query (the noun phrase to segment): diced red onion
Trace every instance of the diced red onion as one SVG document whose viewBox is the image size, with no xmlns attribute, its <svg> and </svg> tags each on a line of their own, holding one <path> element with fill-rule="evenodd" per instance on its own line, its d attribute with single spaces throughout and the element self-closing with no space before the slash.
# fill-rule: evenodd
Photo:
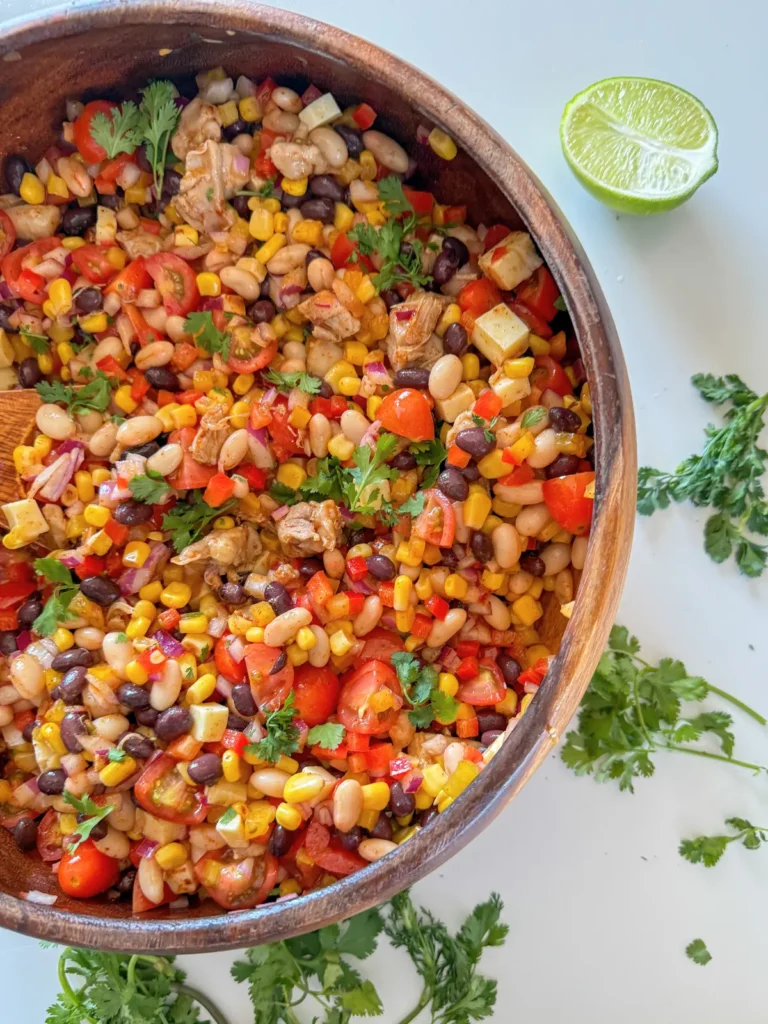
<svg viewBox="0 0 768 1024">
<path fill-rule="evenodd" d="M 233 661 L 238 664 L 241 663 L 244 657 L 244 651 L 245 645 L 242 637 L 238 636 L 228 645 L 227 650 Z"/>
<path fill-rule="evenodd" d="M 6 282 L 2 281 L 0 284 L 0 298 L 5 299 L 9 299 L 14 297 L 14 293 Z"/>
<path fill-rule="evenodd" d="M 338 506 L 342 517 L 347 520 L 351 520 L 354 519 L 354 515 L 350 511 L 343 503 Z"/>
<path fill-rule="evenodd" d="M 233 684 L 222 675 L 218 675 L 216 686 L 214 693 L 214 697 L 218 697 L 219 701 L 228 699 L 231 695 Z"/>
<path fill-rule="evenodd" d="M 146 838 L 143 838 L 136 848 L 135 853 L 138 858 L 144 858 L 151 859 L 159 847 L 159 843 Z"/>
<path fill-rule="evenodd" d="M 160 542 L 153 542 L 150 549 L 150 553 L 142 567 L 137 569 L 129 569 L 118 578 L 117 582 L 123 595 L 128 596 L 136 593 L 151 580 L 155 572 L 159 572 L 165 564 L 170 556 L 170 552 L 166 545 Z"/>
<path fill-rule="evenodd" d="M 360 447 L 367 445 L 371 447 L 375 447 L 382 421 L 374 420 L 365 432 L 360 441 Z"/>
<path fill-rule="evenodd" d="M 540 685 L 532 682 L 526 682 L 524 685 L 524 694 L 535 694 L 538 690 L 539 686 Z"/>
<path fill-rule="evenodd" d="M 84 556 L 75 551 L 68 551 L 63 553 L 59 560 L 66 567 L 70 569 L 76 569 L 84 560 Z"/>
<path fill-rule="evenodd" d="M 13 798 L 14 796 L 14 803 L 23 808 L 31 804 L 39 794 L 39 788 L 35 778 L 31 778 L 22 783 L 14 789 Z"/>
<path fill-rule="evenodd" d="M 250 158 L 246 155 L 238 150 L 235 153 L 232 160 L 232 170 L 234 174 L 246 178 L 250 177 Z"/>
<path fill-rule="evenodd" d="M 399 321 L 408 321 L 413 318 L 415 311 L 412 309 L 399 309 L 395 308 L 395 318 Z"/>
<path fill-rule="evenodd" d="M 227 619 L 221 616 L 217 616 L 210 620 L 207 629 L 207 633 L 217 639 L 221 637 L 227 628 Z"/>
<path fill-rule="evenodd" d="M 244 730 L 244 734 L 249 741 L 250 742 L 258 742 L 263 739 L 266 734 L 266 731 L 263 725 L 256 720 L 252 720 Z"/>
<path fill-rule="evenodd" d="M 497 658 L 499 651 L 498 647 L 493 646 L 485 648 L 484 658 L 485 657 L 494 661 Z"/>
<path fill-rule="evenodd" d="M 249 444 L 249 450 L 253 461 L 257 468 L 266 470 L 274 467 L 275 463 L 274 457 L 269 447 L 268 442 L 267 433 L 265 428 L 254 428 L 248 425 L 247 429 Z"/>
<path fill-rule="evenodd" d="M 313 84 L 310 85 L 301 96 L 301 100 L 306 107 L 324 94 Z"/>
<path fill-rule="evenodd" d="M 396 619 L 394 611 L 386 610 L 382 616 L 381 623 L 383 627 L 395 631 L 397 628 L 396 623 Z"/>
<path fill-rule="evenodd" d="M 437 660 L 441 664 L 450 671 L 452 671 L 459 666 L 461 660 L 454 649 L 444 645 Z"/>
<path fill-rule="evenodd" d="M 84 450 L 84 446 L 82 442 L 74 439 L 66 439 L 58 446 L 54 452 L 54 458 L 75 450 Z"/>
<path fill-rule="evenodd" d="M 32 641 L 32 637 L 29 631 L 20 632 L 16 638 L 17 649 L 21 651 L 25 650 L 30 644 Z"/>
<path fill-rule="evenodd" d="M 403 779 L 401 782 L 404 792 L 411 794 L 412 793 L 416 793 L 420 788 L 423 781 L 423 775 L 418 771 L 414 770 L 409 777 Z"/>
<path fill-rule="evenodd" d="M 354 592 L 368 596 L 376 592 L 364 579 L 355 581 L 349 580 L 349 589 Z"/>
<path fill-rule="evenodd" d="M 283 505 L 276 509 L 272 513 L 272 517 L 275 521 L 279 521 L 281 519 L 287 514 L 289 510 L 289 506 Z"/>
<path fill-rule="evenodd" d="M 58 896 L 53 894 L 49 894 L 38 890 L 30 890 L 21 894 L 24 899 L 30 902 L 45 905 L 52 906 L 57 902 Z"/>
<path fill-rule="evenodd" d="M 55 461 L 36 476 L 29 490 L 29 497 L 40 497 L 52 502 L 58 501 L 84 458 L 81 446 L 73 451 L 62 454 Z"/>
<path fill-rule="evenodd" d="M 278 395 L 277 389 L 271 386 L 267 391 L 261 400 L 259 404 L 265 408 L 270 408 L 274 403 Z"/>
<path fill-rule="evenodd" d="M 428 145 L 429 141 L 430 129 L 420 123 L 417 127 L 416 132 L 416 141 L 423 145 Z"/>
<path fill-rule="evenodd" d="M 167 631 L 160 629 L 153 634 L 153 637 L 157 642 L 160 648 L 167 657 L 173 658 L 183 656 L 185 651 L 181 643 L 177 640 Z"/>
<path fill-rule="evenodd" d="M 365 374 L 378 386 L 391 386 L 393 379 L 382 362 L 372 362 L 365 365 Z"/>
<path fill-rule="evenodd" d="M 221 310 L 223 307 L 223 300 L 221 296 L 217 297 L 210 297 L 205 299 L 200 307 L 202 311 L 208 311 Z"/>
</svg>

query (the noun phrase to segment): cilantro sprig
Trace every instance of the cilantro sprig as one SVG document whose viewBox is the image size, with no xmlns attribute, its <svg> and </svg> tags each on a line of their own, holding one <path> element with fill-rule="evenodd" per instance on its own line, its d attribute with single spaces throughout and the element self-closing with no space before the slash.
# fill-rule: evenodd
<svg viewBox="0 0 768 1024">
<path fill-rule="evenodd" d="M 45 604 L 43 610 L 33 623 L 32 629 L 41 636 L 47 637 L 54 633 L 58 624 L 77 618 L 68 610 L 72 600 L 79 591 L 79 584 L 72 575 L 71 571 L 56 558 L 47 557 L 36 559 L 33 566 L 36 573 L 55 584 L 52 596 Z"/>
<path fill-rule="evenodd" d="M 382 482 L 396 478 L 398 473 L 387 465 L 388 460 L 394 455 L 398 440 L 394 434 L 382 433 L 377 439 L 375 448 L 363 444 L 356 448 L 353 455 L 354 467 L 346 470 L 343 479 L 343 497 L 348 509 L 353 513 L 372 514 L 380 509 L 382 495 Z"/>
<path fill-rule="evenodd" d="M 138 501 L 149 504 L 162 504 L 166 499 L 169 493 L 169 486 L 162 474 L 147 468 L 144 474 L 139 474 L 129 480 L 128 486 L 134 498 Z"/>
<path fill-rule="evenodd" d="M 440 690 L 438 684 L 439 673 L 433 666 L 421 664 L 414 654 L 406 652 L 394 652 L 391 660 L 406 698 L 413 708 L 408 713 L 409 720 L 417 728 L 427 729 L 434 719 L 446 724 L 454 722 L 460 706 L 456 699 Z"/>
<path fill-rule="evenodd" d="M 285 373 L 270 369 L 264 375 L 264 379 L 281 391 L 289 391 L 296 388 L 310 395 L 316 395 L 321 391 L 322 382 L 319 378 L 305 372 Z"/>
<path fill-rule="evenodd" d="M 344 740 L 346 733 L 346 728 L 339 723 L 328 722 L 312 727 L 309 731 L 307 738 L 307 743 L 311 745 L 318 745 L 329 751 L 336 750 Z"/>
<path fill-rule="evenodd" d="M 277 762 L 282 755 L 288 756 L 297 750 L 300 733 L 295 723 L 296 712 L 294 691 L 290 690 L 281 708 L 268 712 L 266 718 L 267 735 L 260 742 L 248 744 L 245 749 L 247 753 L 256 756 L 272 763 Z"/>
<path fill-rule="evenodd" d="M 719 834 L 707 836 L 701 835 L 693 839 L 683 839 L 679 846 L 679 855 L 693 864 L 701 863 L 706 867 L 714 867 L 723 856 L 729 844 L 739 842 L 748 850 L 758 850 L 763 843 L 768 842 L 768 829 L 754 825 L 746 819 L 738 817 L 727 818 L 724 823 L 736 831 L 732 834 Z"/>
<path fill-rule="evenodd" d="M 768 395 L 758 396 L 736 375 L 718 377 L 701 373 L 691 379 L 704 400 L 716 406 L 731 405 L 724 414 L 725 425 L 718 427 L 710 424 L 705 431 L 706 440 L 702 453 L 688 457 L 671 474 L 646 466 L 639 470 L 638 513 L 650 515 L 674 502 L 690 501 L 694 506 L 714 509 L 704 528 L 705 550 L 713 561 L 721 564 L 733 555 L 741 573 L 751 578 L 762 575 L 768 561 L 768 546 L 753 539 L 750 535 L 768 537 L 768 503 L 762 481 L 765 472 L 768 453 L 756 443 L 763 428 Z"/>
<path fill-rule="evenodd" d="M 80 814 L 86 816 L 84 820 L 78 823 L 76 831 L 71 835 L 66 837 L 66 843 L 69 852 L 73 852 L 90 837 L 95 827 L 109 815 L 114 809 L 114 805 L 109 804 L 102 807 L 98 805 L 86 794 L 79 798 L 67 790 L 63 792 L 64 801 L 71 805 Z"/>
<path fill-rule="evenodd" d="M 705 943 L 700 937 L 691 941 L 685 949 L 686 956 L 695 963 L 699 965 L 704 966 L 712 960 L 712 956 L 709 952 Z"/>
<path fill-rule="evenodd" d="M 47 336 L 34 333 L 27 325 L 23 324 L 18 330 L 23 341 L 28 344 L 30 348 L 38 354 L 46 354 L 49 350 L 50 344 L 50 340 Z"/>
<path fill-rule="evenodd" d="M 236 505 L 235 500 L 230 500 L 215 508 L 206 503 L 199 491 L 192 491 L 186 501 L 178 502 L 170 512 L 163 514 L 163 530 L 171 533 L 174 547 L 177 552 L 181 552 L 187 547 L 201 538 L 205 529 L 218 517 L 224 515 Z"/>
<path fill-rule="evenodd" d="M 64 403 L 72 414 L 89 410 L 93 410 L 101 413 L 105 412 L 111 400 L 112 388 L 117 382 L 112 380 L 102 371 L 98 371 L 92 379 L 84 385 L 76 387 L 65 384 L 58 380 L 38 382 L 36 389 L 42 400 L 47 403 Z"/>
<path fill-rule="evenodd" d="M 162 189 L 170 140 L 177 127 L 181 112 L 175 101 L 177 91 L 172 82 L 165 80 L 157 80 L 150 83 L 142 92 L 142 100 L 140 109 L 143 140 L 147 157 L 152 167 L 155 188 L 159 197 Z"/>
<path fill-rule="evenodd" d="M 763 716 L 730 694 L 699 677 L 690 676 L 682 662 L 667 657 L 654 666 L 639 657 L 640 643 L 625 627 L 614 626 L 610 635 L 608 649 L 603 655 L 582 702 L 576 728 L 569 732 L 561 752 L 563 762 L 578 775 L 591 775 L 599 782 L 618 780 L 620 790 L 633 791 L 633 780 L 638 777 L 648 778 L 655 773 L 653 755 L 660 751 L 671 751 L 724 762 L 756 772 L 768 772 L 768 767 L 735 759 L 731 714 L 717 710 L 683 709 L 683 702 L 700 702 L 713 694 L 737 707 L 764 726 L 768 724 Z M 690 745 L 706 737 L 719 739 L 722 754 Z"/>
<path fill-rule="evenodd" d="M 142 118 L 138 107 L 134 102 L 128 101 L 119 106 L 111 107 L 109 115 L 101 112 L 96 113 L 90 122 L 90 133 L 92 140 L 105 149 L 108 160 L 114 159 L 119 153 L 131 154 L 142 143 L 143 135 Z"/>
<path fill-rule="evenodd" d="M 210 354 L 219 353 L 223 361 L 227 361 L 230 353 L 231 335 L 226 331 L 219 331 L 214 324 L 212 311 L 206 311 L 189 313 L 184 323 L 185 332 L 194 336 L 196 344 Z"/>
<path fill-rule="evenodd" d="M 421 484 L 423 488 L 429 488 L 433 486 L 440 471 L 440 467 L 447 457 L 447 450 L 438 438 L 431 441 L 419 442 L 410 445 L 408 450 L 414 457 L 418 466 L 424 467 L 424 472 Z"/>
</svg>

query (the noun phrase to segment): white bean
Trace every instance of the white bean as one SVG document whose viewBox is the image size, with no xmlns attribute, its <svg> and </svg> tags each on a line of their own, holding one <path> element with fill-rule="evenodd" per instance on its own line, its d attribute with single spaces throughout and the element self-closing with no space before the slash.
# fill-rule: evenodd
<svg viewBox="0 0 768 1024">
<path fill-rule="evenodd" d="M 306 346 L 301 342 L 292 341 L 286 343 L 283 348 L 283 355 L 289 359 L 298 359 L 306 361 Z"/>
<path fill-rule="evenodd" d="M 307 273 L 309 285 L 315 292 L 330 289 L 335 277 L 335 269 L 330 260 L 323 258 L 315 258 L 309 264 L 307 268 Z"/>
<path fill-rule="evenodd" d="M 164 883 L 162 870 L 154 858 L 143 857 L 139 861 L 136 881 L 147 900 L 154 904 L 160 904 L 163 898 L 164 888 Z"/>
<path fill-rule="evenodd" d="M 138 352 L 134 358 L 134 362 L 137 368 L 141 370 L 163 366 L 168 364 L 174 356 L 174 347 L 171 342 L 161 341 L 156 341 L 147 345 Z"/>
<path fill-rule="evenodd" d="M 127 679 L 126 669 L 127 665 L 134 657 L 133 643 L 128 640 L 118 641 L 119 632 L 108 632 L 104 638 L 102 645 L 102 651 L 104 659 L 113 671 L 123 680 Z"/>
<path fill-rule="evenodd" d="M 527 461 L 530 466 L 534 468 L 543 468 L 551 464 L 557 457 L 559 453 L 556 444 L 556 437 L 555 432 L 552 428 L 548 428 L 539 433 L 535 438 L 535 451 L 528 457 Z"/>
<path fill-rule="evenodd" d="M 525 571 L 521 571 L 512 575 L 509 581 L 508 588 L 510 593 L 516 596 L 520 596 L 528 591 L 534 580 L 533 575 Z"/>
<path fill-rule="evenodd" d="M 171 340 L 177 343 L 187 340 L 188 336 L 184 326 L 185 321 L 184 317 L 172 315 L 167 318 L 165 330 Z"/>
<path fill-rule="evenodd" d="M 397 843 L 381 839 L 373 839 L 369 838 L 360 842 L 357 851 L 362 858 L 369 862 L 375 862 L 397 849 Z"/>
<path fill-rule="evenodd" d="M 125 352 L 122 342 L 119 337 L 110 336 L 99 341 L 96 345 L 90 357 L 90 364 L 94 365 L 105 358 L 111 356 L 119 361 L 124 356 Z"/>
<path fill-rule="evenodd" d="M 509 523 L 503 523 L 494 529 L 491 536 L 494 549 L 494 556 L 502 569 L 509 569 L 519 561 L 521 547 L 518 532 L 515 526 Z"/>
<path fill-rule="evenodd" d="M 174 443 L 170 443 L 165 445 L 147 459 L 147 468 L 166 477 L 173 473 L 181 463 L 183 459 L 183 450 L 180 444 Z"/>
<path fill-rule="evenodd" d="M 254 275 L 244 269 L 236 267 L 223 267 L 219 274 L 221 281 L 226 287 L 230 288 L 247 302 L 252 302 L 259 298 L 261 287 L 260 283 Z"/>
<path fill-rule="evenodd" d="M 267 269 L 270 274 L 279 276 L 284 275 L 304 264 L 306 256 L 310 249 L 306 243 L 295 243 L 284 247 L 277 252 L 267 264 Z"/>
<path fill-rule="evenodd" d="M 254 141 L 253 136 L 245 133 L 237 135 L 231 143 L 243 153 L 248 156 L 252 154 L 254 146 Z"/>
<path fill-rule="evenodd" d="M 82 433 L 91 435 L 97 431 L 103 424 L 103 415 L 94 409 L 76 414 L 76 421 Z"/>
<path fill-rule="evenodd" d="M 344 575 L 346 563 L 344 556 L 338 549 L 324 551 L 323 556 L 324 569 L 328 576 L 334 579 L 341 579 Z"/>
<path fill-rule="evenodd" d="M 545 566 L 545 575 L 555 575 L 570 564 L 571 558 L 571 548 L 570 544 L 564 543 L 551 543 L 538 552 Z"/>
<path fill-rule="evenodd" d="M 4 728 L 12 723 L 14 716 L 14 711 L 10 705 L 0 705 L 0 728 Z"/>
<path fill-rule="evenodd" d="M 574 586 L 573 575 L 569 567 L 558 572 L 555 577 L 554 594 L 560 604 L 565 604 L 573 600 L 574 594 Z"/>
<path fill-rule="evenodd" d="M 117 442 L 124 447 L 131 447 L 143 444 L 153 440 L 164 430 L 163 422 L 157 417 L 144 415 L 131 418 L 119 426 L 117 434 Z"/>
<path fill-rule="evenodd" d="M 496 485 L 494 492 L 497 497 L 504 501 L 524 505 L 530 505 L 539 503 L 543 501 L 543 481 L 539 480 L 535 480 L 525 484 L 514 486 Z"/>
<path fill-rule="evenodd" d="M 511 624 L 511 618 L 510 611 L 506 603 L 494 595 L 490 595 L 488 599 L 491 606 L 491 612 L 483 617 L 491 628 L 500 631 L 505 631 L 509 629 Z"/>
<path fill-rule="evenodd" d="M 110 713 L 96 718 L 93 723 L 94 730 L 97 735 L 104 739 L 114 742 L 130 728 L 130 724 L 127 718 L 123 715 L 119 713 Z"/>
<path fill-rule="evenodd" d="M 309 663 L 315 667 L 324 667 L 328 662 L 330 658 L 330 643 L 328 635 L 322 627 L 318 625 L 309 626 L 317 641 L 314 647 L 309 650 Z"/>
<path fill-rule="evenodd" d="M 218 468 L 220 472 L 226 472 L 232 469 L 236 466 L 244 459 L 248 449 L 248 434 L 246 428 L 240 428 L 232 433 L 225 441 L 221 449 L 219 456 Z"/>
<path fill-rule="evenodd" d="M 180 695 L 182 684 L 181 670 L 178 662 L 169 660 L 165 664 L 163 674 L 160 680 L 153 682 L 150 694 L 150 706 L 158 711 L 164 711 L 173 705 Z"/>
<path fill-rule="evenodd" d="M 430 372 L 428 385 L 430 394 L 437 400 L 444 400 L 454 393 L 461 381 L 463 373 L 463 366 L 460 359 L 456 355 L 446 354 L 437 360 Z"/>
<path fill-rule="evenodd" d="M 248 784 L 251 788 L 269 797 L 278 798 L 282 798 L 285 785 L 290 776 L 285 772 L 272 768 L 257 769 L 253 771 L 249 779 Z"/>
<path fill-rule="evenodd" d="M 358 409 L 348 409 L 341 416 L 340 423 L 343 434 L 357 446 L 361 441 L 371 424 L 364 414 Z"/>
<path fill-rule="evenodd" d="M 297 92 L 287 87 L 279 86 L 273 90 L 270 96 L 270 100 L 278 107 L 282 110 L 297 114 L 302 110 L 303 106 L 301 98 Z"/>
<path fill-rule="evenodd" d="M 333 824 L 339 831 L 348 832 L 355 826 L 363 807 L 363 792 L 360 783 L 353 779 L 345 779 L 339 783 L 333 795 Z"/>
<path fill-rule="evenodd" d="M 441 647 L 463 627 L 467 619 L 467 611 L 462 608 L 452 608 L 443 620 L 436 620 L 426 640 L 426 646 L 431 647 Z"/>
<path fill-rule="evenodd" d="M 263 127 L 276 134 L 292 136 L 300 124 L 299 118 L 296 114 L 278 109 L 275 109 L 266 114 L 263 118 L 262 123 Z"/>
<path fill-rule="evenodd" d="M 265 627 L 263 642 L 269 646 L 281 647 L 290 642 L 295 636 L 299 629 L 310 624 L 312 620 L 312 613 L 304 608 L 296 607 L 279 615 Z"/>
<path fill-rule="evenodd" d="M 105 636 L 104 631 L 95 627 L 87 626 L 75 630 L 74 635 L 75 645 L 80 648 L 93 651 L 100 649 Z"/>
<path fill-rule="evenodd" d="M 383 606 L 380 598 L 376 595 L 371 595 L 365 598 L 363 608 L 353 622 L 353 631 L 356 637 L 360 637 L 365 635 L 371 631 L 379 622 L 383 613 Z"/>
<path fill-rule="evenodd" d="M 9 706 L 16 703 L 20 700 L 20 696 L 14 685 L 8 684 L 0 686 L 0 706 L 8 705 Z"/>
<path fill-rule="evenodd" d="M 104 458 L 109 455 L 115 446 L 117 431 L 117 424 L 112 422 L 107 422 L 97 430 L 90 438 L 88 442 L 88 447 L 93 455 L 100 458 Z"/>
<path fill-rule="evenodd" d="M 84 165 L 70 157 L 65 156 L 59 158 L 57 162 L 57 173 L 64 181 L 69 191 L 76 197 L 83 198 L 90 196 L 93 190 L 93 182 Z"/>
<path fill-rule="evenodd" d="M 94 845 L 103 853 L 118 860 L 126 859 L 129 856 L 131 847 L 129 839 L 125 833 L 114 828 L 115 827 L 108 826 L 107 834 L 103 839 L 94 841 Z"/>
<path fill-rule="evenodd" d="M 571 561 L 573 569 L 578 570 L 583 570 L 586 559 L 588 548 L 588 539 L 585 537 L 575 537 L 571 549 Z"/>
<path fill-rule="evenodd" d="M 331 427 L 330 422 L 326 416 L 321 413 L 317 413 L 312 415 L 308 425 L 310 446 L 313 455 L 317 458 L 322 458 L 326 456 L 328 452 L 328 444 L 331 439 Z"/>
<path fill-rule="evenodd" d="M 446 773 L 450 776 L 456 771 L 460 762 L 464 759 L 465 747 L 463 743 L 454 741 L 449 743 L 443 753 L 443 766 Z"/>
<path fill-rule="evenodd" d="M 551 515 L 548 506 L 544 503 L 529 505 L 522 509 L 518 515 L 515 522 L 515 526 L 519 534 L 526 537 L 536 537 L 551 519 Z"/>
<path fill-rule="evenodd" d="M 334 168 L 342 168 L 347 161 L 349 156 L 347 146 L 343 138 L 338 133 L 328 126 L 323 126 L 314 129 L 309 135 L 310 141 L 318 147 L 326 161 Z"/>
<path fill-rule="evenodd" d="M 382 133 L 375 130 L 369 130 L 363 133 L 363 142 L 365 146 L 373 155 L 378 162 L 396 173 L 404 174 L 408 170 L 409 160 L 407 152 L 394 140 Z"/>
<path fill-rule="evenodd" d="M 131 830 L 134 826 L 136 818 L 136 808 L 128 793 L 121 792 L 109 794 L 109 804 L 113 806 L 114 810 L 108 815 L 106 820 L 109 825 L 122 832 Z"/>
<path fill-rule="evenodd" d="M 39 407 L 36 414 L 36 425 L 42 433 L 55 440 L 63 440 L 73 437 L 77 430 L 76 426 L 69 413 L 54 404 L 46 403 Z"/>
<path fill-rule="evenodd" d="M 42 665 L 32 655 L 22 652 L 12 658 L 10 664 L 10 678 L 18 693 L 23 699 L 33 701 L 41 695 L 45 689 Z"/>
</svg>

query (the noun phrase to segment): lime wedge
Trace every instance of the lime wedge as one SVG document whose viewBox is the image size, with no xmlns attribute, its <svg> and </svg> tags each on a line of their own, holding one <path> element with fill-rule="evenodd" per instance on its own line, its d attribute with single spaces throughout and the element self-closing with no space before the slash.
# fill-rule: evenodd
<svg viewBox="0 0 768 1024">
<path fill-rule="evenodd" d="M 654 79 L 627 77 L 601 80 L 575 96 L 565 107 L 560 128 L 562 148 L 567 161 L 585 188 L 601 201 L 622 212 L 648 214 L 669 210 L 683 203 L 717 170 L 717 127 L 711 114 L 695 96 L 671 84 Z"/>
</svg>

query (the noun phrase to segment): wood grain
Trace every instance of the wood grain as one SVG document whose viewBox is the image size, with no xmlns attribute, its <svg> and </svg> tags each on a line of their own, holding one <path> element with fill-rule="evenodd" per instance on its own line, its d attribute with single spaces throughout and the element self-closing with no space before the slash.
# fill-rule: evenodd
<svg viewBox="0 0 768 1024">
<path fill-rule="evenodd" d="M 15 50 L 23 59 L 0 63 L 0 150 L 23 151 L 36 160 L 58 130 L 67 94 L 118 99 L 150 77 L 171 76 L 189 83 L 196 70 L 224 63 L 230 73 L 260 79 L 269 73 L 303 89 L 310 80 L 335 94 L 341 105 L 364 99 L 381 113 L 376 126 L 395 135 L 417 161 L 421 180 L 447 202 L 468 203 L 470 220 L 527 225 L 556 278 L 573 319 L 592 388 L 597 460 L 597 497 L 591 543 L 576 605 L 563 637 L 561 649 L 534 702 L 501 751 L 476 782 L 433 823 L 384 860 L 325 889 L 295 900 L 226 916 L 208 904 L 191 912 L 158 910 L 134 919 L 125 905 L 94 901 L 77 903 L 61 897 L 54 908 L 30 904 L 18 896 L 24 889 L 54 890 L 48 869 L 16 851 L 9 834 L 0 829 L 0 923 L 11 929 L 58 942 L 117 950 L 189 952 L 236 948 L 304 933 L 379 903 L 438 867 L 488 824 L 516 794 L 562 736 L 586 689 L 614 618 L 628 562 L 634 519 L 636 471 L 634 420 L 627 377 L 614 326 L 587 259 L 551 198 L 515 152 L 480 118 L 434 80 L 368 42 L 298 15 L 242 2 L 112 0 L 75 6 L 15 23 L 0 42 L 0 56 Z M 456 139 L 460 152 L 455 161 L 444 163 L 414 141 L 418 123 L 436 124 Z"/>
<path fill-rule="evenodd" d="M 35 414 L 41 403 L 39 396 L 33 388 L 20 390 L 0 392 L 0 476 L 0 504 L 16 501 L 23 496 L 21 484 L 13 462 L 13 450 L 17 445 L 26 444 L 31 440 L 35 426 Z"/>
</svg>

